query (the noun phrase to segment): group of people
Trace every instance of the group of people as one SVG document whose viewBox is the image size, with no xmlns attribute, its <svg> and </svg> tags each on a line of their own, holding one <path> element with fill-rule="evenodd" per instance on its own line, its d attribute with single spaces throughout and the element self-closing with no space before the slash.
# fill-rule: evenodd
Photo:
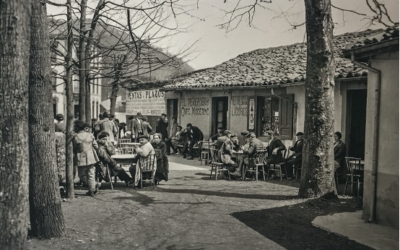
<svg viewBox="0 0 400 250">
<path fill-rule="evenodd" d="M 231 175 L 240 177 L 242 174 L 242 169 L 243 165 L 250 166 L 255 163 L 251 161 L 255 156 L 257 152 L 265 148 L 264 143 L 256 137 L 255 133 L 246 131 L 244 131 L 240 134 L 246 139 L 244 145 L 240 145 L 239 140 L 239 136 L 230 131 L 219 128 L 217 134 L 211 136 L 209 140 L 213 142 L 214 147 L 219 150 L 219 157 L 222 162 L 230 166 Z M 303 147 L 304 143 L 304 133 L 299 131 L 296 135 L 296 142 L 291 146 L 288 149 L 294 153 L 290 154 L 286 159 L 282 152 L 286 148 L 280 139 L 275 137 L 274 132 L 269 130 L 265 133 L 267 141 L 266 152 L 267 157 L 263 160 L 267 171 L 270 164 L 277 164 L 284 161 L 283 170 L 286 174 L 287 179 L 293 179 L 293 167 L 296 166 L 301 168 Z M 334 147 L 335 171 L 344 166 L 345 162 L 346 148 L 345 144 L 341 140 L 342 136 L 340 132 L 335 132 L 334 137 L 335 142 Z M 234 152 L 242 152 L 249 157 L 243 158 L 244 164 L 238 164 L 238 159 L 234 158 Z M 270 177 L 271 180 L 277 177 L 274 172 Z"/>
</svg>

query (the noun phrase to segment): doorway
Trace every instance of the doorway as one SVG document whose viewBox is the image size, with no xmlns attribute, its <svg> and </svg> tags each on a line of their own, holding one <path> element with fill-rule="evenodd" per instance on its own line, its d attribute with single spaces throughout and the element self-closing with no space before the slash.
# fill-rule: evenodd
<svg viewBox="0 0 400 250">
<path fill-rule="evenodd" d="M 213 109 L 212 123 L 211 134 L 212 135 L 216 134 L 218 132 L 218 128 L 229 129 L 227 128 L 228 108 L 228 97 L 213 97 L 212 101 Z"/>
<path fill-rule="evenodd" d="M 359 90 L 348 90 L 347 95 L 347 103 L 346 126 L 346 137 L 347 155 L 351 157 L 355 157 L 359 158 L 364 159 L 365 145 L 365 137 L 366 115 L 367 89 L 361 89 Z"/>
</svg>

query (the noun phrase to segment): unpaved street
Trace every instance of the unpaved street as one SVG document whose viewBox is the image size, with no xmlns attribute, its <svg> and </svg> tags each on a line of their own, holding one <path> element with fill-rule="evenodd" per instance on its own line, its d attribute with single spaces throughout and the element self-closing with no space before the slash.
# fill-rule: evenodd
<svg viewBox="0 0 400 250">
<path fill-rule="evenodd" d="M 117 185 L 116 190 L 110 191 L 108 184 L 103 185 L 101 193 L 93 198 L 84 196 L 84 190 L 77 190 L 78 198 L 63 203 L 63 209 L 67 225 L 68 233 L 67 237 L 41 241 L 33 239 L 29 243 L 30 249 L 136 249 L 284 249 L 245 225 L 230 215 L 231 213 L 252 210 L 256 210 L 294 204 L 305 200 L 296 199 L 298 189 L 294 187 L 268 182 L 243 181 L 209 180 L 209 166 L 200 166 L 199 161 L 188 161 L 173 155 L 170 159 L 170 180 L 162 183 L 156 188 L 147 187 L 141 190 L 127 187 L 121 181 Z"/>
</svg>

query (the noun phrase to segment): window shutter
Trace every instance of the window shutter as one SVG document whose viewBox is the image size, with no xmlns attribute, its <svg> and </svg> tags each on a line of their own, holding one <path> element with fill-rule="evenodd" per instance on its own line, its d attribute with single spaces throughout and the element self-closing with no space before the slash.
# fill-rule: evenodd
<svg viewBox="0 0 400 250">
<path fill-rule="evenodd" d="M 280 99 L 280 139 L 285 140 L 291 140 L 293 136 L 293 103 L 287 100 L 289 100 L 294 101 L 294 95 L 283 95 L 282 97 L 285 99 Z"/>
</svg>

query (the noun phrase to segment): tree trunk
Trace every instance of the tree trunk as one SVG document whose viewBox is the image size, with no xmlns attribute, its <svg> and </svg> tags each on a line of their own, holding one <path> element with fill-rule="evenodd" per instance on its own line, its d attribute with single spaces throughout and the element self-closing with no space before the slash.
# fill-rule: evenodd
<svg viewBox="0 0 400 250">
<path fill-rule="evenodd" d="M 90 79 L 90 75 L 87 75 L 86 78 L 86 86 L 85 84 L 86 90 L 86 95 L 85 100 L 86 98 L 85 113 L 86 113 L 85 116 L 86 119 L 85 120 L 86 123 L 91 124 L 91 96 Z M 89 73 L 90 67 L 90 66 L 85 68 L 87 69 Z"/>
<path fill-rule="evenodd" d="M 86 69 L 86 62 L 85 58 L 86 54 L 85 50 L 86 46 L 85 47 L 86 35 L 85 36 L 86 28 L 86 16 L 87 4 L 87 0 L 81 0 L 81 8 L 80 15 L 81 13 L 80 22 L 79 47 L 79 57 L 78 55 L 79 61 L 79 120 L 86 121 Z"/>
<path fill-rule="evenodd" d="M 304 197 L 318 197 L 330 194 L 336 194 L 336 190 L 334 181 L 333 140 L 334 90 L 334 74 L 335 70 L 333 44 L 333 24 L 331 12 L 331 0 L 305 0 L 307 40 L 307 58 L 306 79 L 305 83 L 306 91 L 305 105 L 306 109 L 305 118 L 305 141 L 303 149 L 303 154 L 301 184 L 299 191 L 299 196 Z"/>
<path fill-rule="evenodd" d="M 52 111 L 52 89 L 50 73 L 50 51 L 48 31 L 46 11 L 46 4 L 42 4 L 41 0 L 33 0 L 32 5 L 31 28 L 30 62 L 29 89 L 29 127 L 30 179 L 29 192 L 30 208 L 31 230 L 32 235 L 41 238 L 47 238 L 56 237 L 64 235 L 65 230 L 64 219 L 62 211 L 58 180 L 56 174 L 56 169 L 55 138 Z"/>
<path fill-rule="evenodd" d="M 28 117 L 28 106 L 29 54 L 31 2 L 26 0 L 0 0 L 0 48 L 1 52 L 0 63 L 0 156 L 0 248 L 4 250 L 13 250 L 26 249 L 27 233 L 29 218 L 28 194 L 29 171 Z"/>
<path fill-rule="evenodd" d="M 66 152 L 66 174 L 67 194 L 67 198 L 72 199 L 74 198 L 74 184 L 73 167 L 73 152 L 72 141 L 74 130 L 73 132 L 74 114 L 74 100 L 73 93 L 72 70 L 72 51 L 73 47 L 72 24 L 72 15 L 71 0 L 67 0 L 67 28 L 68 32 L 67 43 L 66 71 L 65 81 L 66 89 L 67 108 L 66 123 L 66 146 L 65 144 Z"/>
<path fill-rule="evenodd" d="M 112 86 L 112 90 L 110 98 L 110 114 L 115 115 L 116 105 L 116 100 L 118 96 L 118 93 L 119 87 L 118 83 L 113 83 Z"/>
</svg>

